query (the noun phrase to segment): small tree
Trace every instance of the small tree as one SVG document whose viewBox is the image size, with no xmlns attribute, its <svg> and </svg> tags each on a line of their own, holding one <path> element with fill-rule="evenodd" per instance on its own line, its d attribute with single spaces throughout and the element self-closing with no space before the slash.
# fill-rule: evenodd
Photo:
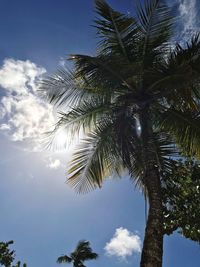
<svg viewBox="0 0 200 267">
<path fill-rule="evenodd" d="M 6 267 L 12 266 L 11 265 L 14 260 L 15 256 L 15 252 L 14 250 L 10 250 L 9 246 L 15 242 L 11 241 L 13 240 L 6 242 L 0 242 L 0 264 Z"/>
<path fill-rule="evenodd" d="M 90 245 L 89 241 L 82 240 L 80 241 L 79 241 L 75 249 L 70 255 L 71 256 L 64 255 L 60 256 L 57 260 L 57 263 L 72 263 L 74 267 L 85 267 L 85 265 L 83 263 L 88 260 L 90 260 L 97 259 L 98 255 L 98 254 L 93 252 L 90 246 Z"/>
<path fill-rule="evenodd" d="M 173 166 L 171 173 L 165 173 L 163 181 L 163 189 L 162 189 L 164 209 L 164 228 L 165 234 L 170 235 L 176 230 L 185 237 L 197 242 L 200 242 L 200 181 L 200 163 L 196 161 L 192 160 L 188 160 L 184 161 L 172 162 Z"/>
<path fill-rule="evenodd" d="M 13 244 L 14 242 L 12 239 L 11 241 L 5 242 L 0 242 L 0 265 L 7 267 L 21 267 L 21 262 L 19 261 L 15 264 L 17 265 L 12 265 L 14 260 L 15 260 L 15 251 L 10 249 L 9 246 Z M 26 262 L 25 264 L 24 262 L 23 267 L 27 267 Z"/>
</svg>

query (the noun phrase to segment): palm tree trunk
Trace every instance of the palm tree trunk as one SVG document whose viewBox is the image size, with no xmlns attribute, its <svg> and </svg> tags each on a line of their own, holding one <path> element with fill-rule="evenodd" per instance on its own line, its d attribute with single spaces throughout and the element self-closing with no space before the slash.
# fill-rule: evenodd
<svg viewBox="0 0 200 267">
<path fill-rule="evenodd" d="M 147 190 L 149 203 L 149 209 L 148 218 L 145 231 L 145 235 L 142 252 L 141 259 L 140 267 L 162 267 L 163 245 L 163 209 L 162 204 L 161 185 L 161 181 L 159 172 L 157 164 L 156 155 L 152 141 L 153 134 L 149 112 L 149 109 L 145 109 L 142 113 L 141 119 L 142 135 L 144 151 L 145 168 L 146 170 L 144 180 L 145 185 Z"/>
<path fill-rule="evenodd" d="M 147 223 L 145 231 L 145 236 L 144 240 L 142 253 L 140 267 L 162 267 L 163 245 L 163 219 L 162 202 L 160 186 L 160 179 L 153 170 L 149 171 L 149 175 L 146 180 L 147 180 L 146 185 L 148 193 L 149 201 L 149 211 Z"/>
</svg>

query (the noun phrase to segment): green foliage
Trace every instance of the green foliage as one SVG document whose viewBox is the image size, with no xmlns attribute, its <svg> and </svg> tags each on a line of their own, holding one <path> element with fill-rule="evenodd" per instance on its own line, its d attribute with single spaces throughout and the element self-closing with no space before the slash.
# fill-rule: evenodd
<svg viewBox="0 0 200 267">
<path fill-rule="evenodd" d="M 13 244 L 15 242 L 11 241 L 7 241 L 9 242 L 0 242 L 0 264 L 6 267 L 12 266 L 11 265 L 14 260 L 15 256 L 15 252 L 14 250 L 10 250 L 9 246 Z"/>
<path fill-rule="evenodd" d="M 20 267 L 21 265 L 20 261 L 17 262 L 15 266 L 15 263 L 13 266 L 13 263 L 15 259 L 15 251 L 10 249 L 9 246 L 13 244 L 14 243 L 11 239 L 11 241 L 5 242 L 0 242 L 0 264 L 1 266 L 10 267 Z M 27 267 L 27 266 L 24 262 L 23 267 Z"/>
<path fill-rule="evenodd" d="M 171 173 L 165 173 L 163 181 L 163 189 L 162 189 L 164 209 L 164 230 L 167 235 L 172 234 L 176 230 L 187 238 L 188 238 L 194 241 L 200 242 L 200 166 L 199 162 L 192 160 L 182 161 L 175 162 L 177 161 L 172 161 L 173 167 Z"/>
<path fill-rule="evenodd" d="M 97 259 L 98 255 L 98 254 L 93 252 L 90 246 L 90 245 L 89 241 L 88 241 L 83 240 L 79 241 L 75 249 L 70 255 L 71 256 L 64 255 L 60 256 L 57 260 L 57 263 L 73 263 L 73 266 L 76 267 L 85 267 L 85 265 L 83 263 L 88 260 L 90 260 Z"/>
<path fill-rule="evenodd" d="M 21 263 L 19 260 L 16 264 L 17 265 L 11 266 L 14 267 L 21 267 Z M 27 264 L 25 262 L 22 266 L 23 267 L 27 267 Z"/>
</svg>

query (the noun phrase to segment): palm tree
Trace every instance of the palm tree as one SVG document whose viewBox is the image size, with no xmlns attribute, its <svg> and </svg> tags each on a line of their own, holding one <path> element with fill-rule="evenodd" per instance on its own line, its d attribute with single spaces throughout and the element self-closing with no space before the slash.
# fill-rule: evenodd
<svg viewBox="0 0 200 267">
<path fill-rule="evenodd" d="M 21 262 L 19 260 L 15 266 L 12 267 L 21 267 Z M 23 267 L 27 267 L 27 264 L 25 263 L 24 262 Z"/>
<path fill-rule="evenodd" d="M 61 256 L 57 259 L 57 263 L 73 263 L 73 266 L 76 267 L 85 267 L 85 265 L 83 263 L 88 260 L 90 260 L 97 259 L 98 255 L 99 254 L 94 253 L 92 250 L 88 241 L 82 240 L 83 241 L 79 241 L 75 249 L 70 255 L 70 256 L 65 255 Z"/>
<path fill-rule="evenodd" d="M 74 62 L 75 68 L 71 71 L 60 69 L 57 74 L 44 81 L 41 87 L 50 102 L 55 104 L 60 109 L 58 122 L 55 131 L 63 127 L 69 129 L 73 133 L 81 133 L 82 139 L 71 160 L 67 182 L 78 192 L 85 192 L 101 186 L 104 180 L 111 175 L 122 175 L 124 170 L 128 170 L 131 179 L 135 180 L 136 184 L 142 188 L 149 201 L 149 209 L 141 260 L 141 267 L 161 267 L 163 251 L 163 212 L 161 186 L 162 180 L 162 173 L 170 171 L 171 166 L 169 158 L 182 153 L 195 156 L 200 156 L 200 112 L 199 103 L 200 89 L 199 85 L 200 63 L 200 39 L 198 33 L 185 45 L 178 44 L 172 45 L 174 24 L 172 10 L 161 0 L 145 0 L 144 5 L 138 4 L 136 18 L 113 10 L 104 0 L 95 0 L 98 17 L 95 21 L 99 42 L 96 56 L 80 55 L 73 55 L 69 58 Z"/>
</svg>

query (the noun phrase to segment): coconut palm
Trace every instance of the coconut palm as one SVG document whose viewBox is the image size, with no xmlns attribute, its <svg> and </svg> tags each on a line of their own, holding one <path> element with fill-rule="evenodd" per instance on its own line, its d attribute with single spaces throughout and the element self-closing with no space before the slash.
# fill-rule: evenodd
<svg viewBox="0 0 200 267">
<path fill-rule="evenodd" d="M 58 122 L 54 131 L 64 127 L 75 133 L 79 132 L 83 137 L 72 158 L 68 172 L 68 184 L 74 187 L 77 192 L 85 192 L 101 186 L 104 180 L 111 175 L 123 175 L 123 171 L 128 171 L 132 180 L 143 190 L 149 201 L 149 209 L 141 260 L 141 267 L 161 267 L 163 250 L 163 213 L 161 187 L 163 171 L 168 172 L 171 167 L 169 158 L 176 156 L 179 152 L 195 156 L 200 156 L 200 115 L 199 100 L 200 92 L 199 88 L 200 60 L 200 39 L 198 34 L 184 45 L 178 44 L 172 45 L 174 16 L 163 0 L 145 0 L 144 5 L 138 4 L 136 18 L 113 10 L 104 0 L 96 0 L 96 7 L 97 16 L 95 23 L 99 40 L 96 56 L 82 55 L 77 54 L 70 57 L 76 67 L 71 71 L 62 69 L 55 75 L 44 81 L 41 87 L 50 102 L 55 104 L 60 109 Z"/>
<path fill-rule="evenodd" d="M 70 256 L 65 255 L 61 256 L 57 259 L 57 263 L 73 263 L 73 266 L 76 267 L 85 267 L 85 265 L 83 263 L 88 260 L 90 260 L 97 259 L 98 255 L 99 254 L 94 253 L 92 250 L 88 241 L 82 240 L 83 241 L 79 241 L 75 249 L 70 255 Z"/>
<path fill-rule="evenodd" d="M 21 262 L 19 260 L 15 266 L 12 267 L 21 267 Z M 27 267 L 27 264 L 25 263 L 24 262 L 23 267 Z"/>
</svg>

